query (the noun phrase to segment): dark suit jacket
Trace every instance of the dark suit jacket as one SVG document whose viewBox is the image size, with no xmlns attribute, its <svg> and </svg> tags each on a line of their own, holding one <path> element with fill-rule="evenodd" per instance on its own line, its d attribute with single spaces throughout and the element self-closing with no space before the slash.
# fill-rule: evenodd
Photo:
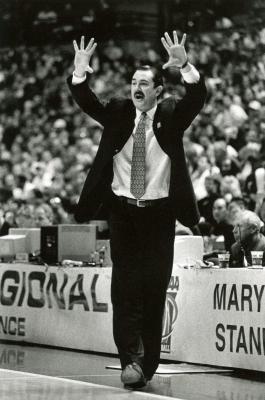
<svg viewBox="0 0 265 400">
<path fill-rule="evenodd" d="M 232 268 L 240 268 L 244 267 L 244 255 L 249 265 L 252 265 L 252 262 L 251 251 L 261 251 L 265 252 L 265 238 L 261 233 L 260 236 L 258 240 L 255 244 L 256 245 L 248 248 L 246 248 L 246 246 L 241 245 L 237 242 L 234 243 L 231 247 L 230 254 L 229 267 Z M 264 254 L 263 257 L 263 266 L 265 261 L 264 258 Z"/>
<path fill-rule="evenodd" d="M 95 217 L 100 208 L 110 196 L 113 177 L 113 156 L 121 150 L 127 141 L 133 130 L 136 111 L 131 99 L 123 99 L 113 98 L 104 106 L 88 86 L 88 75 L 85 82 L 72 86 L 72 75 L 67 81 L 74 99 L 83 111 L 102 124 L 104 128 L 99 148 L 92 167 L 86 179 L 75 213 L 75 217 L 78 222 L 84 222 Z M 172 96 L 159 103 L 154 117 L 153 126 L 154 133 L 158 142 L 162 149 L 171 158 L 171 176 L 169 192 L 170 205 L 173 209 L 176 218 L 183 224 L 187 226 L 194 226 L 199 221 L 199 214 L 193 189 L 186 163 L 182 140 L 183 134 L 204 105 L 206 94 L 206 88 L 202 76 L 197 84 L 186 84 L 186 94 L 179 102 Z"/>
<path fill-rule="evenodd" d="M 229 222 L 223 221 L 217 223 L 215 220 L 214 223 L 210 229 L 209 236 L 214 235 L 214 236 L 218 236 L 220 235 L 224 237 L 225 250 L 230 252 L 231 247 L 235 241 L 235 239 L 233 233 L 233 226 L 228 223 Z"/>
</svg>

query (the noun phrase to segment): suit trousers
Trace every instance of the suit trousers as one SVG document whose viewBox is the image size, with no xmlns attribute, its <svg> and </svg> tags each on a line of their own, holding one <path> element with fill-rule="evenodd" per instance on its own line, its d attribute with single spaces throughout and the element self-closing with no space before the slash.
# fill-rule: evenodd
<svg viewBox="0 0 265 400">
<path fill-rule="evenodd" d="M 172 272 L 175 230 L 175 217 L 167 200 L 161 204 L 148 207 L 139 207 L 122 202 L 119 198 L 113 195 L 111 203 L 109 224 L 110 230 L 110 245 L 113 264 L 111 288 L 111 297 L 113 308 L 113 330 L 114 340 L 119 353 L 122 369 L 128 364 L 135 361 L 140 364 L 146 377 L 152 377 L 159 364 L 162 334 L 162 324 L 167 288 Z"/>
</svg>

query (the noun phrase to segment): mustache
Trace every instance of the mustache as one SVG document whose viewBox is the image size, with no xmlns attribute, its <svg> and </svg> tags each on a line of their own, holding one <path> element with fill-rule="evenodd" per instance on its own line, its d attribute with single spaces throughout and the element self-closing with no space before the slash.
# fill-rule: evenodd
<svg viewBox="0 0 265 400">
<path fill-rule="evenodd" d="M 144 98 L 144 93 L 142 91 L 138 90 L 134 92 L 134 97 L 137 95 L 142 95 Z"/>
</svg>

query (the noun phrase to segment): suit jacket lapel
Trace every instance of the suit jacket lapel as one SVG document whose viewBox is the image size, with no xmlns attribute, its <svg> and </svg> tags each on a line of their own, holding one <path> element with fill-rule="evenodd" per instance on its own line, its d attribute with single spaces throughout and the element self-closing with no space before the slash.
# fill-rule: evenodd
<svg viewBox="0 0 265 400">
<path fill-rule="evenodd" d="M 126 112 L 126 117 L 124 129 L 125 130 L 124 134 L 124 138 L 125 142 L 123 143 L 126 143 L 133 131 L 134 127 L 134 122 L 136 115 L 136 111 L 134 106 L 132 102 L 128 104 L 128 115 Z"/>
<path fill-rule="evenodd" d="M 123 112 L 120 118 L 120 122 L 119 120 L 118 123 L 118 128 L 117 135 L 116 139 L 117 141 L 116 143 L 119 148 L 119 150 L 123 147 L 129 138 L 133 131 L 134 127 L 134 122 L 136 114 L 135 108 L 132 102 L 131 103 L 130 101 L 126 107 L 124 114 Z M 114 117 L 118 119 L 119 119 L 118 115 Z"/>
<path fill-rule="evenodd" d="M 159 103 L 157 106 L 157 108 L 154 116 L 153 125 L 153 130 L 156 137 L 159 135 L 159 131 L 161 127 L 161 107 Z"/>
<path fill-rule="evenodd" d="M 163 117 L 163 110 L 161 104 L 162 103 L 158 103 L 157 109 L 155 115 L 154 114 L 153 126 L 153 130 L 156 137 L 157 141 L 162 149 L 166 154 L 170 156 L 170 147 L 171 147 L 170 143 L 169 138 L 165 129 L 165 120 Z"/>
<path fill-rule="evenodd" d="M 163 144 L 163 139 L 162 134 L 163 130 L 162 121 L 161 105 L 159 103 L 157 106 L 157 109 L 154 116 L 153 125 L 153 130 L 157 140 L 160 146 Z"/>
</svg>

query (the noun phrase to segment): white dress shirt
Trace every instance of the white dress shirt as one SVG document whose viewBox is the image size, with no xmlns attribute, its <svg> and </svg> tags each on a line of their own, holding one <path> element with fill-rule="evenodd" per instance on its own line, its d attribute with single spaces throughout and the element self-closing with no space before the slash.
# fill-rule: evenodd
<svg viewBox="0 0 265 400">
<path fill-rule="evenodd" d="M 145 131 L 146 135 L 146 161 L 145 192 L 141 199 L 142 200 L 150 200 L 168 197 L 170 180 L 171 164 L 170 158 L 168 156 L 161 148 L 154 134 L 153 127 L 153 120 L 157 105 L 156 105 L 147 112 Z M 118 196 L 124 196 L 130 198 L 135 198 L 130 191 L 131 167 L 133 148 L 133 138 L 142 112 L 136 109 L 136 117 L 134 123 L 134 128 L 132 134 L 119 153 L 113 156 L 113 166 L 114 174 L 113 181 L 111 186 L 114 193 Z M 184 80 L 188 83 L 197 83 L 200 77 L 199 73 L 194 66 L 190 65 L 190 69 L 187 73 L 180 70 Z M 77 84 L 82 83 L 85 79 L 85 77 L 76 77 L 73 73 L 72 83 Z"/>
<path fill-rule="evenodd" d="M 170 178 L 171 161 L 167 154 L 163 151 L 158 143 L 153 130 L 153 120 L 157 105 L 147 112 L 145 129 L 146 141 L 146 155 L 145 178 L 145 192 L 141 199 L 142 200 L 158 199 L 159 198 L 168 197 Z M 132 134 L 119 153 L 116 154 L 113 158 L 113 164 L 114 176 L 112 184 L 112 191 L 118 196 L 123 196 L 131 198 L 135 198 L 130 191 L 131 168 L 133 149 L 133 144 L 135 132 L 142 112 L 136 109 L 136 117 L 134 123 L 134 128 Z"/>
</svg>

